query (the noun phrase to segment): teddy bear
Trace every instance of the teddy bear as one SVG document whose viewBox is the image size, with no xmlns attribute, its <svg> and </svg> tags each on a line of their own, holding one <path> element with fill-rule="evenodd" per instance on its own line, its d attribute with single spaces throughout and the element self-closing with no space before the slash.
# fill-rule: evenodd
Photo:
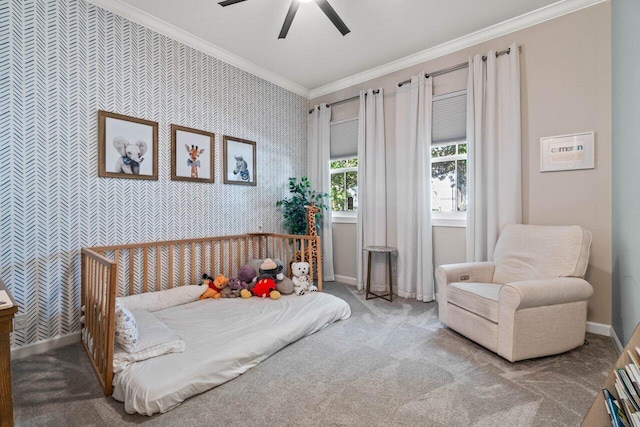
<svg viewBox="0 0 640 427">
<path fill-rule="evenodd" d="M 221 297 L 221 291 L 227 286 L 229 281 L 224 275 L 220 274 L 214 279 L 212 280 L 210 276 L 203 274 L 203 284 L 208 285 L 208 287 L 205 291 L 200 297 L 200 300 L 208 298 L 212 298 L 217 299 Z"/>
<path fill-rule="evenodd" d="M 311 280 L 309 273 L 309 263 L 305 262 L 299 262 L 295 263 L 292 263 L 291 267 L 293 276 L 292 280 L 294 287 L 294 293 L 299 296 L 304 295 L 305 292 L 317 292 L 318 290 Z"/>
<path fill-rule="evenodd" d="M 252 290 L 242 289 L 241 294 L 242 298 L 249 298 L 253 295 L 265 299 L 267 296 L 273 300 L 278 300 L 281 295 L 276 289 L 276 282 L 272 277 L 266 276 L 258 279 L 251 289 Z"/>
</svg>

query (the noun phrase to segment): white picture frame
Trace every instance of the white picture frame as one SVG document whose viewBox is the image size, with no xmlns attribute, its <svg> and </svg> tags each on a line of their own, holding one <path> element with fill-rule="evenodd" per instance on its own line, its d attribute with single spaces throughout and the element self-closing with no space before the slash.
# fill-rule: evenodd
<svg viewBox="0 0 640 427">
<path fill-rule="evenodd" d="M 595 168 L 594 148 L 595 140 L 595 132 L 587 132 L 547 137 L 540 138 L 540 172 L 568 171 L 573 170 L 591 169 Z"/>
</svg>

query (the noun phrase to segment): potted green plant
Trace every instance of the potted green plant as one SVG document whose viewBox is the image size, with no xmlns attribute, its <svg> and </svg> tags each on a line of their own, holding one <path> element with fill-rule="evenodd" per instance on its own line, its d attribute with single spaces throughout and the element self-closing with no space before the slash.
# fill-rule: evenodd
<svg viewBox="0 0 640 427">
<path fill-rule="evenodd" d="M 288 234 L 307 235 L 306 206 L 314 203 L 316 207 L 320 208 L 320 212 L 316 214 L 316 225 L 322 217 L 322 212 L 329 207 L 323 203 L 325 198 L 330 196 L 326 193 L 319 193 L 311 189 L 310 183 L 307 177 L 303 176 L 298 183 L 298 178 L 293 177 L 289 178 L 289 190 L 291 196 L 277 202 L 276 206 L 282 209 L 284 217 L 284 226 Z"/>
</svg>

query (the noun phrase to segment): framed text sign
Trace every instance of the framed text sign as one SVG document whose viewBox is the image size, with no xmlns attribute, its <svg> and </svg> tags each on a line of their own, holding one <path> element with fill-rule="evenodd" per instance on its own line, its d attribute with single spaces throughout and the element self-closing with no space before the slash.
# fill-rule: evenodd
<svg viewBox="0 0 640 427">
<path fill-rule="evenodd" d="M 540 171 L 543 172 L 588 169 L 594 169 L 594 132 L 581 133 L 540 138 Z"/>
</svg>

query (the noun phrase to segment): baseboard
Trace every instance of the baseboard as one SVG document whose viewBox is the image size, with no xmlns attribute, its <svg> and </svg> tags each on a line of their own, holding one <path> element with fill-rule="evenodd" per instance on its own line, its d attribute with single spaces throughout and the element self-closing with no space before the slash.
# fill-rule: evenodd
<svg viewBox="0 0 640 427">
<path fill-rule="evenodd" d="M 587 321 L 586 324 L 586 332 L 606 336 L 611 336 L 612 327 L 609 325 L 595 322 Z"/>
<path fill-rule="evenodd" d="M 19 359 L 38 354 L 54 349 L 62 347 L 82 341 L 81 340 L 81 332 L 75 332 L 70 334 L 55 337 L 34 343 L 25 345 L 11 350 L 11 360 Z"/>
<path fill-rule="evenodd" d="M 611 337 L 612 341 L 613 341 L 616 348 L 617 353 L 620 354 L 624 347 L 618 337 L 615 331 L 611 325 L 604 324 L 595 322 L 587 321 L 586 324 L 586 331 L 590 333 Z"/>
<path fill-rule="evenodd" d="M 357 285 L 357 279 L 352 277 L 339 275 L 336 274 L 335 277 L 335 281 L 336 281 L 350 285 Z"/>
<path fill-rule="evenodd" d="M 624 348 L 624 347 L 618 337 L 612 326 L 611 328 L 611 334 L 612 340 L 613 340 L 616 347 L 617 354 L 620 355 L 622 352 Z"/>
</svg>

